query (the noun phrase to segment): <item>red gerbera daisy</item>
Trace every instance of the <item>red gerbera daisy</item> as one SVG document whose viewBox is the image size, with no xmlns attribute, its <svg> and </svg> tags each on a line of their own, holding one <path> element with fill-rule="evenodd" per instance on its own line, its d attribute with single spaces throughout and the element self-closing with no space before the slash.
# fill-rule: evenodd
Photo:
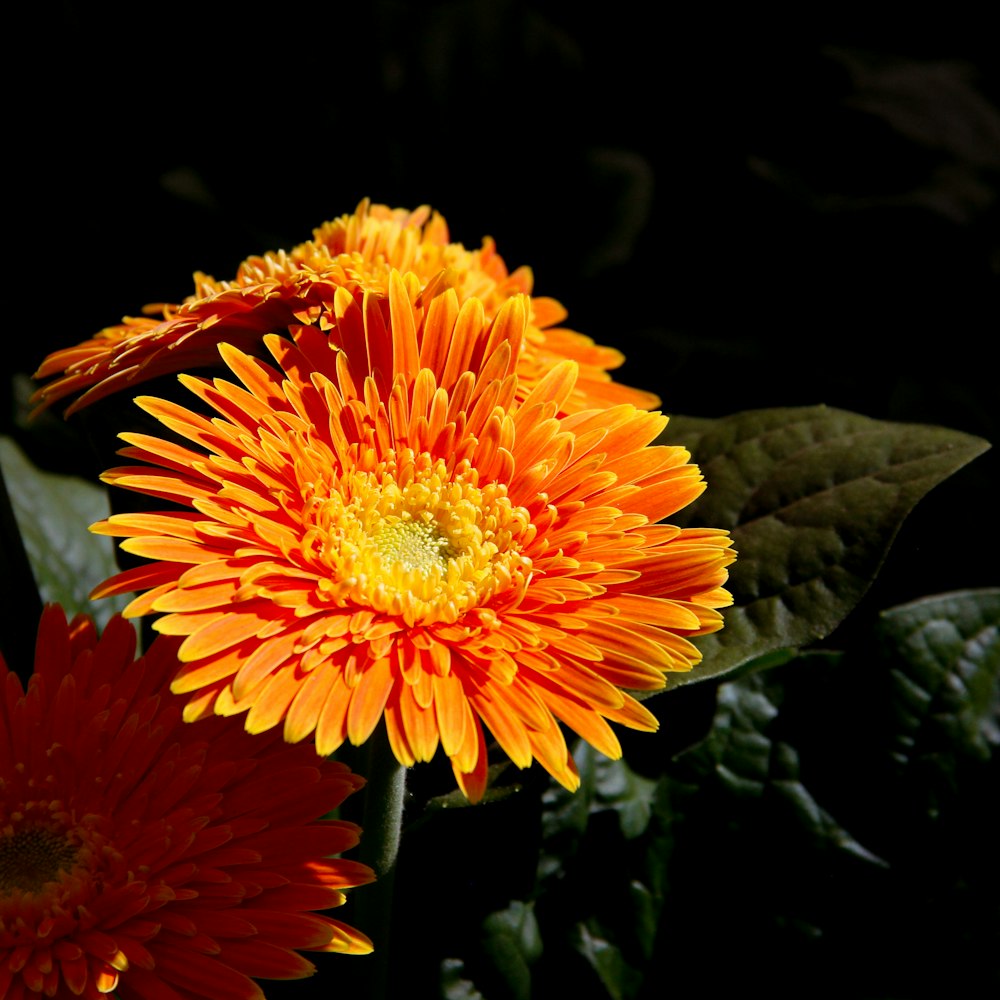
<svg viewBox="0 0 1000 1000">
<path fill-rule="evenodd" d="M 477 298 L 461 303 L 452 289 L 427 302 L 418 283 L 393 274 L 388 299 L 338 290 L 329 338 L 310 327 L 297 340 L 267 337 L 278 370 L 225 345 L 222 356 L 244 385 L 180 377 L 214 415 L 212 419 L 161 399 L 141 398 L 139 404 L 192 447 L 131 433 L 124 456 L 149 463 L 110 470 L 107 482 L 188 505 L 190 511 L 115 515 L 93 530 L 129 538 L 121 547 L 154 562 L 111 578 L 94 596 L 142 590 L 125 614 L 163 613 L 155 628 L 184 638 L 174 692 L 189 694 L 187 718 L 248 711 L 247 729 L 259 733 L 283 722 L 286 740 L 314 735 L 320 754 L 367 739 L 383 714 L 396 757 L 405 764 L 430 759 L 441 744 L 468 796 L 481 795 L 486 774 L 483 722 L 519 767 L 535 758 L 570 789 L 579 782 L 557 719 L 612 758 L 621 752 L 607 720 L 652 730 L 657 720 L 624 689 L 661 689 L 666 671 L 686 670 L 701 657 L 688 638 L 720 628 L 731 542 L 725 531 L 657 524 L 703 491 L 702 477 L 682 447 L 649 447 L 667 419 L 626 404 L 561 416 L 576 384 L 577 365 L 565 360 L 537 382 L 518 406 L 517 358 L 527 325 L 527 300 L 514 296 L 489 323 Z"/>
<path fill-rule="evenodd" d="M 251 257 L 241 265 L 234 281 L 219 281 L 200 273 L 195 275 L 196 293 L 181 305 L 147 306 L 149 316 L 128 318 L 78 345 L 49 354 L 35 374 L 36 379 L 56 378 L 35 393 L 40 408 L 71 396 L 79 396 L 66 411 L 68 415 L 101 398 L 155 377 L 218 364 L 217 344 L 226 342 L 259 355 L 265 334 L 309 324 L 324 332 L 337 329 L 332 315 L 337 287 L 386 292 L 392 269 L 413 273 L 428 301 L 447 287 L 454 287 L 461 302 L 478 297 L 490 319 L 512 295 L 532 292 L 533 275 L 525 266 L 510 273 L 489 237 L 474 252 L 450 241 L 445 219 L 425 206 L 412 213 L 363 202 L 352 216 L 345 215 L 315 230 L 314 238 L 291 250 Z M 560 325 L 567 312 L 555 299 L 532 297 L 528 323 L 518 357 L 519 391 L 524 395 L 553 365 L 568 358 L 580 364 L 577 385 L 564 403 L 569 410 L 627 402 L 646 409 L 659 405 L 657 396 L 613 382 L 607 371 L 622 365 L 624 355 Z"/>
<path fill-rule="evenodd" d="M 114 617 L 99 640 L 91 620 L 77 617 L 69 626 L 59 606 L 49 606 L 42 617 L 33 676 L 26 692 L 0 659 L 0 995 L 15 1000 L 40 996 L 94 1000 L 113 991 L 123 1000 L 249 1000 L 264 996 L 251 977 L 286 979 L 309 975 L 314 968 L 297 950 L 369 953 L 369 939 L 343 923 L 313 912 L 342 904 L 344 889 L 371 881 L 372 871 L 357 862 L 329 857 L 356 845 L 359 830 L 351 823 L 319 819 L 364 783 L 343 765 L 319 759 L 308 748 L 288 746 L 272 736 L 250 737 L 233 720 L 213 719 L 192 727 L 181 722 L 181 700 L 165 692 L 167 681 L 177 668 L 175 640 L 161 638 L 135 663 L 135 629 Z"/>
</svg>

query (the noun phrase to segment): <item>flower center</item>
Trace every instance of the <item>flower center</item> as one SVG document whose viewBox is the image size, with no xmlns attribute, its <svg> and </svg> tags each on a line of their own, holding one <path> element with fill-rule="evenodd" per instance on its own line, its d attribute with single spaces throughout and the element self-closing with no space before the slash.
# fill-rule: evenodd
<svg viewBox="0 0 1000 1000">
<path fill-rule="evenodd" d="M 454 558 L 457 554 L 452 548 L 447 538 L 440 534 L 435 525 L 425 522 L 401 519 L 394 521 L 387 518 L 376 531 L 373 539 L 383 562 L 390 565 L 398 564 L 403 571 L 416 570 L 426 575 L 434 569 L 447 570 L 448 558 Z"/>
<path fill-rule="evenodd" d="M 63 835 L 42 827 L 34 827 L 0 835 L 0 892 L 5 894 L 17 889 L 26 892 L 38 893 L 46 883 L 59 881 L 60 873 L 71 871 L 78 861 L 78 848 Z"/>
<path fill-rule="evenodd" d="M 444 461 L 403 449 L 366 468 L 356 468 L 331 485 L 310 483 L 306 492 L 307 541 L 325 571 L 319 590 L 339 606 L 360 606 L 403 618 L 407 625 L 456 621 L 465 611 L 486 606 L 497 593 L 526 586 L 532 561 L 520 553 L 535 533 L 526 510 L 511 503 L 502 484 L 477 485 L 475 472 L 465 463 L 451 471 Z"/>
</svg>

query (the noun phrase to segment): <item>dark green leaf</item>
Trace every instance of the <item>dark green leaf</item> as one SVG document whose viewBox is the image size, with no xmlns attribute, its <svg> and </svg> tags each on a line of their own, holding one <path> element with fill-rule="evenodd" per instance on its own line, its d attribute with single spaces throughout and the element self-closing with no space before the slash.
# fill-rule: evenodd
<svg viewBox="0 0 1000 1000">
<path fill-rule="evenodd" d="M 772 736 L 772 729 L 780 711 L 780 687 L 773 689 L 768 685 L 769 674 L 755 674 L 720 687 L 716 724 L 704 744 L 688 756 L 688 761 L 702 776 L 714 776 L 734 797 L 764 801 L 795 828 L 806 830 L 818 846 L 846 851 L 866 861 L 882 865 L 883 861 L 863 846 L 822 807 L 802 781 L 798 751 L 793 746 Z"/>
<path fill-rule="evenodd" d="M 612 761 L 585 744 L 587 752 L 594 756 L 595 780 L 595 795 L 591 807 L 591 812 L 611 810 L 617 813 L 623 836 L 627 839 L 633 839 L 641 835 L 648 826 L 657 783 L 633 772 L 623 760 Z"/>
<path fill-rule="evenodd" d="M 648 825 L 657 783 L 632 771 L 623 760 L 612 761 L 583 741 L 579 740 L 572 752 L 582 782 L 575 793 L 556 786 L 551 787 L 545 794 L 544 839 L 550 839 L 561 833 L 583 834 L 591 814 L 607 811 L 617 812 L 622 834 L 629 840 L 642 834 Z"/>
<path fill-rule="evenodd" d="M 597 974 L 611 1000 L 627 1000 L 635 995 L 641 983 L 641 975 L 625 961 L 618 946 L 605 938 L 599 928 L 591 922 L 591 925 L 581 923 L 577 925 L 576 947 L 579 953 L 585 957 Z"/>
<path fill-rule="evenodd" d="M 109 539 L 89 533 L 88 525 L 108 515 L 108 503 L 103 489 L 80 478 L 44 472 L 34 467 L 12 441 L 0 438 L 0 457 L 12 504 L 41 597 L 45 602 L 61 602 L 69 617 L 80 611 L 90 615 L 102 624 L 127 602 L 122 598 L 91 603 L 87 597 L 91 589 L 117 571 L 113 547 Z"/>
<path fill-rule="evenodd" d="M 668 684 L 674 686 L 724 674 L 751 660 L 782 648 L 807 644 L 828 635 L 852 609 L 873 581 L 904 518 L 923 495 L 990 446 L 976 437 L 936 427 L 879 422 L 853 413 L 822 407 L 749 411 L 714 421 L 674 417 L 662 440 L 687 446 L 704 472 L 709 487 L 696 504 L 673 519 L 682 525 L 695 517 L 698 524 L 731 529 L 739 556 L 729 578 L 736 605 L 727 611 L 724 630 L 697 640 L 705 660 L 689 674 L 671 675 Z"/>
<path fill-rule="evenodd" d="M 464 963 L 457 959 L 446 959 L 442 962 L 441 977 L 441 995 L 444 1000 L 484 1000 L 483 996 L 476 988 L 473 982 L 463 977 Z"/>
<path fill-rule="evenodd" d="M 663 901 L 660 897 L 639 881 L 633 880 L 630 885 L 630 895 L 635 914 L 636 938 L 643 958 L 648 962 L 653 957 L 656 937 Z"/>
<path fill-rule="evenodd" d="M 542 944 L 533 904 L 514 900 L 507 909 L 492 914 L 484 920 L 483 929 L 484 935 L 483 950 L 489 956 L 496 971 L 503 979 L 512 1000 L 531 1000 L 531 978 L 530 965 L 541 956 Z"/>
<path fill-rule="evenodd" d="M 470 802 L 459 789 L 453 789 L 446 793 L 429 799 L 426 805 L 427 812 L 432 812 L 437 810 L 475 808 L 494 803 L 503 801 L 511 796 L 520 792 L 521 786 L 517 783 L 503 786 L 495 784 L 500 775 L 504 773 L 510 766 L 509 761 L 489 766 L 487 787 L 481 799 L 474 803 Z"/>
<path fill-rule="evenodd" d="M 583 834 L 586 829 L 594 796 L 597 776 L 597 753 L 582 740 L 578 740 L 573 750 L 573 756 L 580 778 L 580 785 L 576 792 L 571 792 L 553 782 L 544 794 L 543 842 L 562 837 L 572 838 Z"/>
<path fill-rule="evenodd" d="M 946 776 L 952 773 L 959 757 L 988 760 L 1000 741 L 1000 589 L 980 591 L 966 591 L 928 598 L 884 612 L 879 626 L 893 667 L 891 693 L 894 724 L 892 755 L 904 767 L 917 764 Z"/>
</svg>

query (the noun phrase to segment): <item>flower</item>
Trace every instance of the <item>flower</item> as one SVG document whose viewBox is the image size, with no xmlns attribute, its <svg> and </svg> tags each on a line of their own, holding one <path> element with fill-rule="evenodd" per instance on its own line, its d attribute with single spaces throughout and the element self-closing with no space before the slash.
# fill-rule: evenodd
<svg viewBox="0 0 1000 1000">
<path fill-rule="evenodd" d="M 461 303 L 452 288 L 426 303 L 418 283 L 393 273 L 388 300 L 338 291 L 335 336 L 265 337 L 277 369 L 223 344 L 221 355 L 242 384 L 180 376 L 212 418 L 167 401 L 142 396 L 137 403 L 191 447 L 140 434 L 123 434 L 125 457 L 147 463 L 109 470 L 104 481 L 188 506 L 189 510 L 114 515 L 91 530 L 126 538 L 121 548 L 152 561 L 117 575 L 94 591 L 96 597 L 138 590 L 125 615 L 162 614 L 154 628 L 183 638 L 174 692 L 189 695 L 186 718 L 247 711 L 246 728 L 257 734 L 283 722 L 285 738 L 293 743 L 313 734 L 320 755 L 366 740 L 383 715 L 395 755 L 404 765 L 431 759 L 440 743 L 468 797 L 481 796 L 487 771 L 482 722 L 520 768 L 536 759 L 567 788 L 579 783 L 558 719 L 612 758 L 621 752 L 607 719 L 636 729 L 655 730 L 656 718 L 623 689 L 657 690 L 668 671 L 688 670 L 701 656 L 688 638 L 720 628 L 731 542 L 725 531 L 656 524 L 701 494 L 703 479 L 682 447 L 648 446 L 668 420 L 630 405 L 562 414 L 576 381 L 576 363 L 563 361 L 537 382 L 519 405 L 516 360 L 527 325 L 527 300 L 515 295 L 489 323 L 478 298 Z"/>
<path fill-rule="evenodd" d="M 287 329 L 294 338 L 303 324 L 327 331 L 337 329 L 331 317 L 337 287 L 386 292 L 391 270 L 415 273 L 428 301 L 446 287 L 454 287 L 461 301 L 479 297 L 490 319 L 512 295 L 531 293 L 534 277 L 527 266 L 510 273 L 488 237 L 479 250 L 469 251 L 461 243 L 451 243 L 445 219 L 425 206 L 411 213 L 365 201 L 355 211 L 315 229 L 314 238 L 293 249 L 249 258 L 240 267 L 234 281 L 220 281 L 199 272 L 195 276 L 196 292 L 181 305 L 148 305 L 145 317 L 131 317 L 74 347 L 50 353 L 34 375 L 38 379 L 57 378 L 38 389 L 33 398 L 40 410 L 67 397 L 78 396 L 67 409 L 67 416 L 99 399 L 155 377 L 218 364 L 217 344 L 227 342 L 251 354 L 260 354 L 264 334 Z M 659 405 L 655 395 L 615 383 L 607 373 L 625 361 L 620 351 L 595 345 L 589 337 L 559 326 L 567 311 L 553 298 L 531 298 L 531 317 L 518 358 L 519 391 L 525 395 L 553 364 L 568 358 L 581 365 L 576 388 L 565 400 L 569 410 L 627 402 L 646 409 Z"/>
<path fill-rule="evenodd" d="M 26 691 L 0 659 L 0 993 L 12 1000 L 36 996 L 95 999 L 112 991 L 123 1000 L 248 1000 L 264 996 L 251 978 L 298 978 L 314 971 L 298 949 L 366 954 L 372 949 L 367 937 L 345 924 L 311 911 L 340 905 L 344 889 L 371 881 L 371 870 L 354 861 L 328 857 L 356 845 L 359 830 L 351 823 L 318 819 L 364 783 L 342 764 L 321 760 L 305 747 L 291 747 L 270 736 L 252 738 L 231 720 L 216 718 L 191 726 L 182 723 L 181 700 L 166 693 L 166 680 L 177 667 L 175 640 L 157 638 L 146 655 L 133 663 L 136 636 L 130 623 L 113 617 L 99 640 L 92 622 L 80 616 L 68 625 L 61 609 L 53 604 L 42 615 L 33 676 Z"/>
</svg>

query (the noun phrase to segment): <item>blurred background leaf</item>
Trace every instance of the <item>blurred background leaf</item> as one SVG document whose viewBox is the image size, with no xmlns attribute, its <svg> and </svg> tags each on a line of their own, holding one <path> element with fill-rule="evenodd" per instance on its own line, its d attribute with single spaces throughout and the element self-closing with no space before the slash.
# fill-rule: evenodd
<svg viewBox="0 0 1000 1000">
<path fill-rule="evenodd" d="M 91 615 L 102 625 L 128 601 L 120 598 L 94 603 L 87 598 L 91 589 L 117 571 L 113 548 L 108 539 L 91 534 L 88 526 L 109 514 L 108 500 L 104 488 L 77 477 L 41 471 L 34 466 L 11 440 L 0 437 L 0 458 L 11 502 L 42 601 L 61 603 L 69 617 L 81 612 Z"/>
<path fill-rule="evenodd" d="M 1000 676 L 1000 590 L 964 592 L 928 598 L 884 613 L 880 628 L 892 668 L 892 703 L 895 719 L 893 757 L 902 772 L 913 767 L 928 767 L 937 772 L 937 781 L 951 785 L 950 778 L 962 759 L 987 760 L 1000 742 L 1000 702 L 997 687 Z"/>
</svg>

